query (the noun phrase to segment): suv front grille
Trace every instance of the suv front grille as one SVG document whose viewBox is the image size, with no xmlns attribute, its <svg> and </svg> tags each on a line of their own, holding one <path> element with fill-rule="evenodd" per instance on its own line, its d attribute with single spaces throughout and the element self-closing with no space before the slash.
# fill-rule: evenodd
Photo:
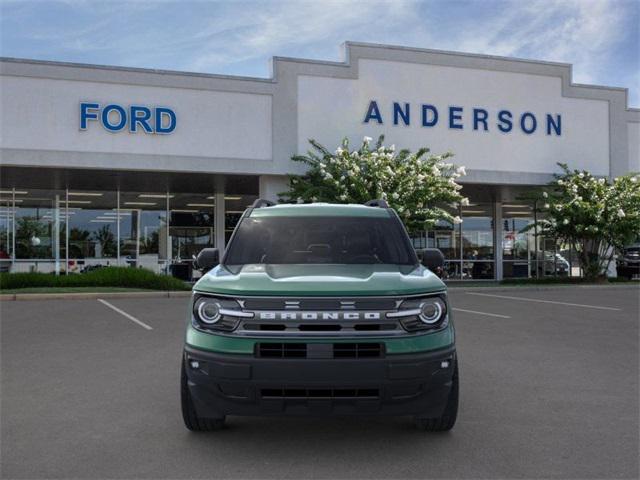
<svg viewBox="0 0 640 480">
<path fill-rule="evenodd" d="M 379 389 L 373 388 L 362 389 L 362 388 L 355 389 L 343 388 L 320 389 L 314 388 L 265 388 L 260 391 L 262 398 L 295 399 L 347 399 L 356 398 L 360 399 L 367 398 L 379 398 L 380 394 Z"/>
<path fill-rule="evenodd" d="M 384 345 L 381 343 L 345 343 L 323 344 L 289 343 L 280 343 L 264 342 L 262 343 L 257 343 L 255 352 L 256 356 L 263 358 L 303 358 L 326 359 L 344 359 L 349 358 L 353 359 L 364 358 L 379 358 L 384 356 Z"/>
<path fill-rule="evenodd" d="M 259 357 L 268 358 L 306 358 L 307 354 L 307 345 L 303 343 L 258 343 L 256 352 Z"/>
<path fill-rule="evenodd" d="M 334 334 L 342 333 L 346 335 L 353 334 L 364 334 L 373 332 L 391 334 L 403 332 L 397 321 L 395 322 L 386 321 L 359 323 L 344 321 L 339 324 L 331 323 L 331 324 L 314 321 L 308 322 L 291 322 L 288 324 L 282 323 L 250 320 L 242 322 L 238 332 L 249 334 L 253 333 L 276 332 L 283 332 L 286 334 L 305 334 L 321 332 L 328 332 Z"/>
<path fill-rule="evenodd" d="M 382 356 L 383 349 L 382 344 L 378 343 L 336 343 L 333 349 L 334 358 L 377 358 Z"/>
<path fill-rule="evenodd" d="M 257 298 L 245 297 L 243 300 L 245 309 L 250 310 L 289 310 L 312 311 L 336 311 L 347 310 L 378 311 L 393 310 L 397 308 L 398 299 L 392 298 Z"/>
</svg>

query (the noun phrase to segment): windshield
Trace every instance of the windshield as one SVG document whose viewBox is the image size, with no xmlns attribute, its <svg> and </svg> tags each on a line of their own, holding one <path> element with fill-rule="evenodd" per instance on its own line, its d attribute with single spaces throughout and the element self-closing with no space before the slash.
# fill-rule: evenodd
<svg viewBox="0 0 640 480">
<path fill-rule="evenodd" d="M 403 227 L 398 218 L 344 217 L 317 217 L 276 217 L 244 218 L 236 231 L 224 261 L 225 265 L 264 264 L 378 264 L 415 265 L 417 261 L 415 254 Z"/>
</svg>

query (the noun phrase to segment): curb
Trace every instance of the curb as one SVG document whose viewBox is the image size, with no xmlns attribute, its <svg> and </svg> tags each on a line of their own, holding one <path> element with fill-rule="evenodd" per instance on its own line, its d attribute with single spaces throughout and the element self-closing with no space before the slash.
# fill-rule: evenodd
<svg viewBox="0 0 640 480">
<path fill-rule="evenodd" d="M 32 293 L 0 294 L 0 301 L 46 300 L 85 300 L 102 298 L 105 299 L 110 298 L 114 299 L 121 298 L 185 298 L 191 296 L 191 291 L 159 291 L 157 292 L 151 291 L 149 292 L 90 292 L 84 293 L 80 292 L 74 293 L 53 293 L 49 294 L 39 293 Z"/>
</svg>

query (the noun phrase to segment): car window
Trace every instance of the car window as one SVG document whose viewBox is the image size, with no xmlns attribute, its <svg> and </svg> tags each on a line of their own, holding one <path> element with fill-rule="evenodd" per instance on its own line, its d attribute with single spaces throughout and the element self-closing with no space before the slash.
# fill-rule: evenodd
<svg viewBox="0 0 640 480">
<path fill-rule="evenodd" d="M 402 225 L 397 218 L 339 217 L 265 217 L 253 218 L 249 217 L 242 220 L 232 240 L 224 263 L 230 265 L 265 263 L 271 264 L 416 264 L 417 260 Z"/>
</svg>

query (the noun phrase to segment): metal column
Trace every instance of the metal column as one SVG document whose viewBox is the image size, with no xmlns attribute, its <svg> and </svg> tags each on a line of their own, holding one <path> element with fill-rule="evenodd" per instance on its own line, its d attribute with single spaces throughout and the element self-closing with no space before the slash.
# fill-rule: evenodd
<svg viewBox="0 0 640 480">
<path fill-rule="evenodd" d="M 215 245 L 219 250 L 221 255 L 225 248 L 225 203 L 224 192 L 217 192 L 215 195 L 215 220 L 214 218 L 215 226 Z"/>
<path fill-rule="evenodd" d="M 503 236 L 502 205 L 502 201 L 496 201 L 494 204 L 494 239 L 495 279 L 499 281 L 503 280 L 503 257 L 502 240 Z"/>
</svg>

